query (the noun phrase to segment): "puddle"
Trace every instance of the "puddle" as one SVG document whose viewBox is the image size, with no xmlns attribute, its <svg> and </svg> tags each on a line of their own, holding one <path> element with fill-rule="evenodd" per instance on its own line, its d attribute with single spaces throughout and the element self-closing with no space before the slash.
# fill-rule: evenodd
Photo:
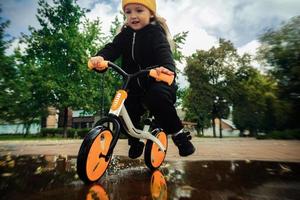
<svg viewBox="0 0 300 200">
<path fill-rule="evenodd" d="M 75 200 L 87 199 L 116 200 L 120 199 L 125 200 L 152 200 L 150 199 L 161 200 L 171 199 L 178 200 L 193 199 L 210 200 L 264 200 L 268 199 L 281 200 L 299 199 L 300 195 L 300 163 L 296 163 L 249 161 L 197 161 L 189 162 L 185 161 L 167 162 L 157 171 L 153 173 L 148 170 L 145 166 L 143 160 L 129 160 L 124 157 L 114 157 L 108 171 L 97 184 L 87 186 L 80 181 L 76 173 L 76 157 L 72 156 L 12 156 L 8 155 L 0 157 L 0 199 L 4 199 L 17 200 L 22 199 L 37 200 L 58 199 Z"/>
</svg>

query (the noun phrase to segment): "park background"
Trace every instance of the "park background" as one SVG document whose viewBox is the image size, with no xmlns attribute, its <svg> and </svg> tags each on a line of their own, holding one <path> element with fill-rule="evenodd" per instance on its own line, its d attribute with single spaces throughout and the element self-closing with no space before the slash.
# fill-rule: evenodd
<svg viewBox="0 0 300 200">
<path fill-rule="evenodd" d="M 237 130 L 240 136 L 299 138 L 299 118 L 300 36 L 300 9 L 298 1 L 230 1 L 226 3 L 219 1 L 162 1 L 157 1 L 159 14 L 166 18 L 175 41 L 174 57 L 177 62 L 179 91 L 178 92 L 178 108 L 184 112 L 183 120 L 192 123 L 198 135 L 206 136 L 205 131 L 212 127 L 212 136 L 222 136 L 222 126 L 215 127 L 214 122 L 230 120 L 227 124 L 231 125 L 233 131 Z M 1 134 L 8 134 L 11 127 L 20 127 L 12 133 L 21 133 L 26 136 L 31 133 L 58 134 L 71 137 L 84 135 L 93 123 L 107 112 L 113 93 L 120 83 L 116 74 L 109 72 L 101 75 L 87 71 L 86 63 L 89 56 L 93 55 L 117 33 L 117 29 L 123 24 L 120 1 L 74 1 L 70 0 L 40 1 L 0 1 L 1 12 L 0 47 L 1 66 L 0 85 Z M 58 122 L 49 125 L 49 116 Z M 79 120 L 76 125 L 72 120 Z M 75 111 L 73 116 L 71 110 Z"/>
</svg>

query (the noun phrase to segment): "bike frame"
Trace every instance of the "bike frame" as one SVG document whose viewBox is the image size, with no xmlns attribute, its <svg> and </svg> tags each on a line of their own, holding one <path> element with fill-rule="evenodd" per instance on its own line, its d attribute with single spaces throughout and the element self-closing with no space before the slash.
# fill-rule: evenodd
<svg viewBox="0 0 300 200">
<path fill-rule="evenodd" d="M 149 132 L 138 129 L 134 126 L 124 104 L 128 94 L 126 90 L 131 79 L 135 78 L 142 75 L 143 74 L 149 74 L 151 69 L 143 70 L 133 74 L 129 74 L 127 73 L 118 66 L 113 63 L 108 61 L 107 65 L 111 67 L 121 75 L 124 79 L 124 83 L 121 89 L 117 91 L 114 98 L 109 112 L 109 116 L 114 116 L 118 118 L 122 117 L 124 124 L 122 123 L 123 127 L 126 129 L 127 133 L 133 137 L 141 139 L 148 139 L 152 141 L 157 144 L 161 151 L 162 149 L 165 153 L 166 149 L 160 141 L 160 140 L 153 135 Z"/>
<path fill-rule="evenodd" d="M 111 107 L 109 113 L 111 115 L 113 115 L 117 117 L 122 117 L 124 123 L 123 125 L 127 132 L 132 136 L 136 138 L 143 139 L 147 139 L 151 140 L 159 146 L 160 150 L 165 151 L 166 151 L 166 149 L 162 144 L 159 139 L 154 136 L 149 132 L 138 129 L 134 126 L 124 104 L 125 101 L 127 96 L 127 92 L 124 90 L 121 90 L 117 91 Z"/>
</svg>

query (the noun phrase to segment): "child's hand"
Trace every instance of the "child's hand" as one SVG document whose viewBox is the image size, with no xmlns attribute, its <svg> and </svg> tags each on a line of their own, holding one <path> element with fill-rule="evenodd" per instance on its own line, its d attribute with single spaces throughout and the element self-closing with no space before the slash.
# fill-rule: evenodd
<svg viewBox="0 0 300 200">
<path fill-rule="evenodd" d="M 163 73 L 169 75 L 174 75 L 174 72 L 162 66 L 160 67 L 155 68 L 156 72 L 159 77 L 160 73 Z"/>
<path fill-rule="evenodd" d="M 106 70 L 106 67 L 102 67 L 104 66 L 100 64 L 104 61 L 104 58 L 100 56 L 94 56 L 96 57 L 91 57 L 88 62 L 88 66 L 90 69 L 94 69 L 100 71 L 104 70 L 105 68 Z"/>
<path fill-rule="evenodd" d="M 151 70 L 150 71 L 149 75 L 154 78 L 157 80 L 155 81 L 161 81 L 165 82 L 169 85 L 171 85 L 172 84 L 174 80 L 175 74 L 174 72 L 162 66 Z"/>
</svg>

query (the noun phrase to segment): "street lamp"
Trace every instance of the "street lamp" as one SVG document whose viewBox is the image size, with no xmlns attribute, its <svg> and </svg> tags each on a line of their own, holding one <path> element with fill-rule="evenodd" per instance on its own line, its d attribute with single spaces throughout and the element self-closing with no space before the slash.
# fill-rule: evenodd
<svg viewBox="0 0 300 200">
<path fill-rule="evenodd" d="M 215 118 L 219 118 L 219 128 L 220 138 L 224 137 L 222 135 L 222 115 L 223 115 L 222 113 L 224 109 L 224 106 L 222 105 L 225 105 L 227 101 L 225 100 L 227 99 L 221 98 L 218 96 L 216 96 L 214 100 L 213 107 L 213 125 L 214 137 L 216 137 L 215 130 Z"/>
<path fill-rule="evenodd" d="M 217 106 L 218 101 L 219 97 L 217 95 L 213 101 L 212 116 L 212 120 L 213 132 L 213 136 L 216 137 L 215 122 L 215 118 L 216 118 L 218 113 Z"/>
</svg>

